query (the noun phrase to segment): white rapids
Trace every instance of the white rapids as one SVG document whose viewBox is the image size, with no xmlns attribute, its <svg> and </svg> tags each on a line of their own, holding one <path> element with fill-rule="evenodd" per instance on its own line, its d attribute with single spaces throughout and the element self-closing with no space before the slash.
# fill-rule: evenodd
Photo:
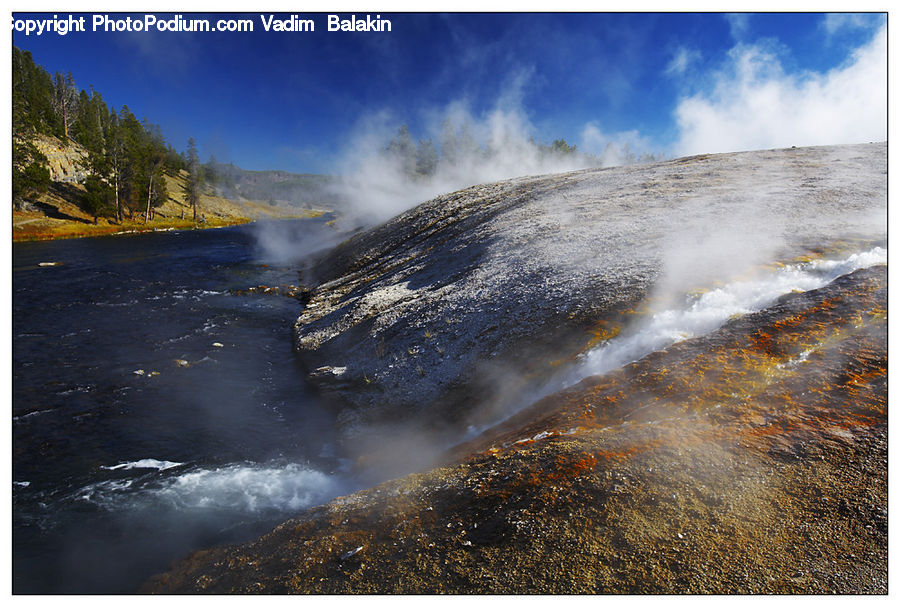
<svg viewBox="0 0 900 607">
<path fill-rule="evenodd" d="M 106 480 L 79 489 L 75 497 L 110 510 L 122 510 L 150 507 L 182 511 L 257 512 L 290 512 L 321 503 L 340 493 L 341 483 L 332 475 L 295 463 L 282 465 L 235 464 L 214 468 L 194 469 L 177 474 L 144 476 L 137 478 Z M 106 468 L 110 470 L 133 470 L 153 468 L 160 472 L 183 464 L 153 460 L 137 462 Z"/>
</svg>

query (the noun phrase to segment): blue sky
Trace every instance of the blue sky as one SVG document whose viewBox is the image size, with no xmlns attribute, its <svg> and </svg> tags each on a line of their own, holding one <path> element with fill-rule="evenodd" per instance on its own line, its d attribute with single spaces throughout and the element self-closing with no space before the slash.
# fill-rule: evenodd
<svg viewBox="0 0 900 607">
<path fill-rule="evenodd" d="M 301 172 L 339 172 L 342 159 L 362 132 L 387 133 L 406 122 L 415 138 L 436 137 L 439 123 L 449 114 L 486 122 L 493 114 L 514 115 L 526 134 L 544 142 L 561 137 L 598 154 L 610 143 L 672 156 L 703 152 L 886 139 L 886 17 L 881 14 L 848 15 L 798 14 L 380 14 L 392 21 L 392 32 L 326 32 L 326 14 L 302 14 L 316 22 L 315 33 L 264 32 L 258 14 L 190 14 L 189 18 L 252 18 L 254 33 L 124 32 L 73 32 L 65 36 L 49 33 L 38 36 L 13 31 L 13 43 L 50 71 L 72 72 L 79 89 L 93 85 L 112 107 L 127 105 L 139 117 L 160 125 L 168 141 L 181 151 L 191 135 L 197 140 L 203 160 L 211 154 L 249 169 L 280 169 Z M 18 19 L 48 16 L 16 13 Z M 154 13 L 161 21 L 172 14 Z"/>
</svg>

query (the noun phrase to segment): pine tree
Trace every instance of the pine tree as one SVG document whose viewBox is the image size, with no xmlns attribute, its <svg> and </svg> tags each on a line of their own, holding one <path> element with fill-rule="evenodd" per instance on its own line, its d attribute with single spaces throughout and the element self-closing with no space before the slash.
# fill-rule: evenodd
<svg viewBox="0 0 900 607">
<path fill-rule="evenodd" d="M 102 153 L 104 148 L 106 131 L 109 121 L 109 111 L 100 94 L 91 88 L 90 94 L 82 89 L 79 95 L 79 100 L 76 109 L 74 122 L 71 126 L 71 136 L 79 143 L 90 152 Z"/>
<path fill-rule="evenodd" d="M 54 94 L 53 80 L 48 72 L 34 63 L 31 53 L 13 47 L 13 133 L 21 137 L 37 133 L 53 133 L 59 122 L 53 106 Z"/>
<path fill-rule="evenodd" d="M 397 134 L 391 142 L 387 145 L 386 152 L 389 159 L 396 164 L 407 177 L 411 177 L 415 176 L 416 161 L 415 157 L 416 149 L 407 127 L 404 123 L 398 130 Z"/>
<path fill-rule="evenodd" d="M 152 209 L 164 203 L 167 197 L 164 176 L 168 151 L 160 127 L 144 122 L 144 129 L 145 137 L 144 144 L 143 157 L 147 186 L 147 202 L 144 220 L 145 224 L 150 220 Z"/>
<path fill-rule="evenodd" d="M 432 177 L 436 171 L 438 163 L 438 153 L 433 141 L 429 139 L 424 141 L 420 141 L 416 149 L 415 160 L 416 174 L 421 177 Z"/>
<path fill-rule="evenodd" d="M 52 88 L 52 83 L 47 72 L 34 64 L 31 54 L 14 47 L 13 52 L 12 87 L 12 123 L 13 129 L 12 152 L 12 197 L 17 206 L 25 199 L 48 189 L 50 182 L 50 177 L 47 159 L 31 141 L 32 135 L 49 129 L 48 119 L 52 119 L 53 115 L 48 102 L 48 93 Z"/>
<path fill-rule="evenodd" d="M 122 198 L 125 169 L 125 145 L 121 130 L 118 116 L 114 109 L 110 109 L 109 124 L 106 136 L 106 152 L 105 156 L 107 167 L 113 183 L 116 214 L 117 222 L 121 223 L 123 219 L 123 209 Z"/>
<path fill-rule="evenodd" d="M 78 97 L 71 71 L 65 76 L 57 72 L 54 78 L 54 107 L 62 126 L 62 138 L 64 142 L 68 140 L 69 136 L 69 127 L 76 112 L 76 108 L 78 103 Z"/>
<path fill-rule="evenodd" d="M 129 218 L 133 219 L 135 210 L 141 207 L 143 189 L 142 184 L 144 159 L 142 141 L 143 128 L 141 124 L 126 105 L 119 110 L 118 125 L 118 132 L 122 150 L 119 172 L 119 181 L 120 199 L 123 209 L 128 210 Z"/>
<path fill-rule="evenodd" d="M 112 131 L 113 121 L 110 116 L 110 112 L 99 93 L 91 89 L 91 95 L 82 90 L 76 122 L 73 126 L 73 135 L 87 152 L 80 164 L 81 169 L 87 173 L 88 177 L 94 177 L 108 183 L 111 179 L 112 149 L 113 140 Z"/>
<path fill-rule="evenodd" d="M 196 146 L 194 139 L 191 137 L 188 142 L 188 149 L 186 155 L 186 167 L 188 172 L 188 176 L 184 188 L 184 201 L 191 206 L 193 214 L 193 221 L 197 222 L 197 210 L 199 203 L 203 178 L 202 171 Z"/>
<path fill-rule="evenodd" d="M 12 159 L 13 163 L 13 170 L 11 183 L 13 200 L 17 206 L 26 198 L 47 190 L 50 183 L 50 176 L 47 159 L 32 143 L 26 141 L 14 139 Z"/>
<path fill-rule="evenodd" d="M 83 199 L 83 206 L 85 211 L 93 215 L 95 225 L 99 217 L 103 216 L 107 216 L 115 211 L 115 195 L 111 186 L 107 183 L 95 175 L 90 175 L 85 180 L 84 184 L 86 192 Z"/>
</svg>

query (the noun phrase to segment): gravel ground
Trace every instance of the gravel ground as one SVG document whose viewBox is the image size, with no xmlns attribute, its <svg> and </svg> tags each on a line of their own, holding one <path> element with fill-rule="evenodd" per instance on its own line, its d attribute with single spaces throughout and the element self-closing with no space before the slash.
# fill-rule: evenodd
<svg viewBox="0 0 900 607">
<path fill-rule="evenodd" d="M 441 465 L 425 473 L 410 475 L 310 510 L 252 543 L 198 552 L 147 583 L 143 591 L 163 593 L 819 593 L 887 593 L 887 466 L 886 267 L 877 266 L 846 275 L 822 288 L 787 297 L 768 309 L 736 318 L 709 335 L 684 341 L 603 376 L 595 376 L 542 400 L 474 440 L 444 454 Z"/>
<path fill-rule="evenodd" d="M 840 255 L 884 244 L 886 236 L 886 144 L 871 144 L 700 156 L 656 164 L 511 180 L 442 196 L 347 241 L 306 269 L 309 302 L 296 325 L 295 344 L 314 381 L 341 411 L 346 448 L 361 469 L 391 480 L 300 514 L 252 543 L 197 552 L 144 585 L 148 593 L 887 593 L 887 527 L 886 268 L 875 265 L 798 294 L 789 292 L 758 312 L 738 313 L 715 331 L 662 347 L 534 401 L 534 387 L 572 367 L 578 354 L 626 334 L 669 303 L 778 261 Z M 488 427 L 450 450 L 441 449 L 470 425 Z"/>
</svg>

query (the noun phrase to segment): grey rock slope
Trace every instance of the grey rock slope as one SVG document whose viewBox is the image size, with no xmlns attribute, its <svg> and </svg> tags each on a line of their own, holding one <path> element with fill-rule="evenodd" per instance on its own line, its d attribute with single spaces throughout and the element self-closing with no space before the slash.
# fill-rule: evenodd
<svg viewBox="0 0 900 607">
<path fill-rule="evenodd" d="M 587 347 L 604 322 L 653 301 L 728 278 L 753 266 L 814 251 L 882 242 L 886 236 L 886 143 L 695 156 L 656 164 L 521 178 L 473 187 L 433 199 L 380 226 L 357 235 L 320 258 L 308 273 L 318 282 L 295 326 L 295 346 L 314 383 L 341 408 L 340 420 L 345 439 L 358 438 L 360 429 L 403 423 L 457 431 L 501 415 L 567 360 Z"/>
</svg>

